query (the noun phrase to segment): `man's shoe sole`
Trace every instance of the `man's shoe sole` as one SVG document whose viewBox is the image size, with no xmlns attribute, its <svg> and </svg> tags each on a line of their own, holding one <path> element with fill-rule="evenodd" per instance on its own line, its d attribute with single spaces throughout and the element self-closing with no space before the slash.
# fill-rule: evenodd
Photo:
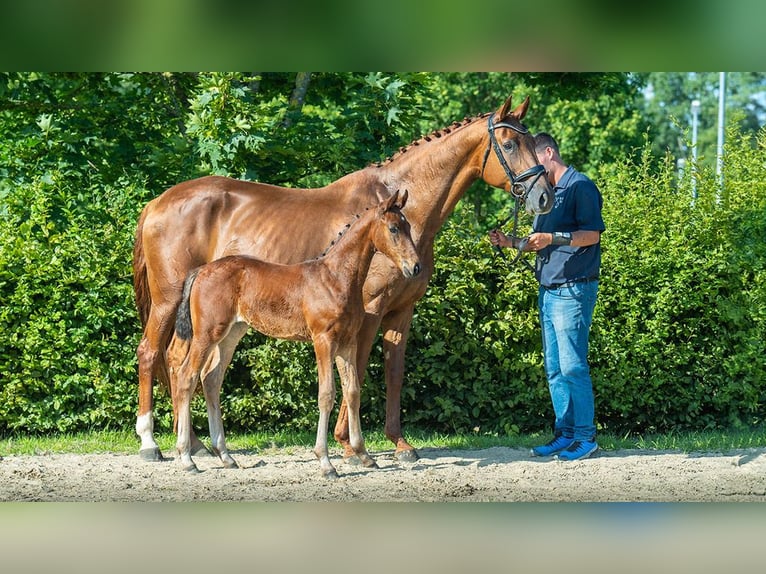
<svg viewBox="0 0 766 574">
<path fill-rule="evenodd" d="M 599 450 L 598 445 L 595 445 L 592 450 L 576 458 L 569 459 L 567 458 L 561 458 L 561 451 L 556 455 L 556 459 L 565 462 L 572 462 L 589 458 L 590 457 Z"/>
</svg>

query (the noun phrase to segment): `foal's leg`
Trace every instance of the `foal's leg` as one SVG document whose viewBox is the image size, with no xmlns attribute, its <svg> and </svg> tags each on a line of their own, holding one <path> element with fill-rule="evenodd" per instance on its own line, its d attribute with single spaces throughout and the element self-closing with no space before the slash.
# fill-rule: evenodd
<svg viewBox="0 0 766 574">
<path fill-rule="evenodd" d="M 317 427 L 317 435 L 314 452 L 319 460 L 321 473 L 328 479 L 338 479 L 337 471 L 329 460 L 328 443 L 328 431 L 330 415 L 334 405 L 335 397 L 335 388 L 332 358 L 332 344 L 323 337 L 319 337 L 313 341 L 317 363 L 319 388 L 318 393 L 319 419 Z"/>
<path fill-rule="evenodd" d="M 237 344 L 247 331 L 247 325 L 242 323 L 234 325 L 227 336 L 218 344 L 216 352 L 212 353 L 202 373 L 203 390 L 205 394 L 211 440 L 213 452 L 221 459 L 225 468 L 239 468 L 239 466 L 229 453 L 226 445 L 220 405 L 220 392 L 225 372 L 231 360 Z"/>
<path fill-rule="evenodd" d="M 356 366 L 356 345 L 352 345 L 352 347 L 341 352 L 336 357 L 336 364 L 339 372 L 342 385 L 343 399 L 347 406 L 349 435 L 349 443 L 354 452 L 364 466 L 370 468 L 379 468 L 376 463 L 366 450 L 362 433 L 359 413 L 360 399 L 360 386 Z"/>
<path fill-rule="evenodd" d="M 379 319 L 377 315 L 367 314 L 357 337 L 357 351 L 356 370 L 360 388 L 363 383 L 370 355 L 379 324 Z M 342 400 L 334 432 L 334 438 L 340 443 L 344 450 L 343 458 L 348 464 L 360 464 L 361 462 L 350 443 L 349 433 L 348 406 L 344 395 Z"/>
<path fill-rule="evenodd" d="M 192 431 L 190 405 L 193 394 L 200 377 L 201 366 L 210 352 L 210 347 L 202 348 L 193 339 L 188 354 L 174 376 L 173 395 L 173 400 L 177 413 L 177 439 L 176 446 L 183 469 L 192 472 L 198 472 L 198 468 L 191 458 Z"/>
</svg>

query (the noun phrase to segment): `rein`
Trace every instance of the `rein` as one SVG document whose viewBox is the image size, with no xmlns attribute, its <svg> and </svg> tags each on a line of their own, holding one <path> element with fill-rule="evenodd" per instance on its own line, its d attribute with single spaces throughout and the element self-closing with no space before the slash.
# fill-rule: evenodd
<svg viewBox="0 0 766 574">
<path fill-rule="evenodd" d="M 534 273 L 535 269 L 526 259 L 521 259 L 524 248 L 528 241 L 528 237 L 519 237 L 517 234 L 519 206 L 519 199 L 517 198 L 513 211 L 508 217 L 496 224 L 495 229 L 499 230 L 512 219 L 514 220 L 513 229 L 510 236 L 513 245 L 515 244 L 516 253 L 513 259 L 509 264 L 514 266 L 519 260 L 523 263 L 527 269 Z M 493 249 L 504 261 L 508 262 L 508 258 L 502 248 L 498 245 L 493 245 Z"/>
<path fill-rule="evenodd" d="M 514 207 L 511 215 L 495 227 L 499 229 L 511 219 L 514 221 L 511 236 L 512 243 L 517 243 L 517 252 L 511 264 L 515 263 L 520 260 L 523 248 L 526 244 L 528 238 L 521 238 L 517 236 L 518 220 L 521 204 L 526 201 L 529 192 L 536 182 L 545 172 L 544 166 L 538 164 L 516 175 L 510 168 L 501 150 L 494 132 L 497 128 L 505 127 L 513 130 L 521 134 L 528 134 L 528 129 L 521 124 L 517 126 L 506 122 L 494 123 L 493 118 L 494 114 L 489 114 L 488 119 L 489 144 L 484 155 L 482 167 L 482 177 L 489 157 L 490 149 L 494 150 L 496 156 L 510 183 L 510 191 L 514 198 Z M 495 251 L 507 262 L 507 257 L 500 246 L 494 245 Z M 522 260 L 525 266 L 534 272 L 534 268 L 526 260 Z M 523 182 L 531 178 L 535 178 L 527 186 Z"/>
</svg>

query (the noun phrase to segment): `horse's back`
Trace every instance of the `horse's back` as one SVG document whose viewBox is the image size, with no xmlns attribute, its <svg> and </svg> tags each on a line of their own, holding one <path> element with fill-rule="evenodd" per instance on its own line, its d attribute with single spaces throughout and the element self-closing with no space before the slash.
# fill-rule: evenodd
<svg viewBox="0 0 766 574">
<path fill-rule="evenodd" d="M 217 176 L 208 176 L 176 184 L 147 205 L 143 239 L 145 246 L 166 246 L 164 255 L 187 260 L 194 266 L 228 255 L 246 255 L 281 263 L 294 263 L 318 257 L 359 208 L 370 203 L 369 190 L 355 186 L 352 179 L 339 186 L 337 181 L 331 186 L 313 189 L 290 188 Z"/>
</svg>

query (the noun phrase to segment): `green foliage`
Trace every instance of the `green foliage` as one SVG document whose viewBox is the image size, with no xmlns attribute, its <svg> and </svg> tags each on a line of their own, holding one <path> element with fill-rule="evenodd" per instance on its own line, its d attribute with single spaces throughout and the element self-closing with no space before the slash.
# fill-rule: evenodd
<svg viewBox="0 0 766 574">
<path fill-rule="evenodd" d="M 476 429 L 513 435 L 537 428 L 546 418 L 547 390 L 542 369 L 541 345 L 537 320 L 535 279 L 520 265 L 509 269 L 506 262 L 494 255 L 487 240 L 479 236 L 462 210 L 446 225 L 436 244 L 436 269 L 427 293 L 417 307 L 410 340 L 411 349 L 402 401 L 406 419 L 422 427 L 448 432 L 472 432 Z"/>
<path fill-rule="evenodd" d="M 0 427 L 8 430 L 45 431 L 67 431 L 86 428 L 113 428 L 134 414 L 134 349 L 138 339 L 138 324 L 133 306 L 130 260 L 136 203 L 145 199 L 143 191 L 133 186 L 73 188 L 55 173 L 43 181 L 2 189 L 2 218 L 0 222 L 0 369 L 2 373 Z"/>
<path fill-rule="evenodd" d="M 604 236 L 603 273 L 592 338 L 593 375 L 598 395 L 598 419 L 608 428 L 631 431 L 714 428 L 762 423 L 765 394 L 766 366 L 764 349 L 766 297 L 764 267 L 766 260 L 766 187 L 764 183 L 763 140 L 755 151 L 749 139 L 732 133 L 727 152 L 724 190 L 720 193 L 714 173 L 700 170 L 698 201 L 693 201 L 689 182 L 676 182 L 671 157 L 656 172 L 649 169 L 652 162 L 648 149 L 638 162 L 627 161 L 602 173 L 607 231 Z"/>
<path fill-rule="evenodd" d="M 697 200 L 692 203 L 690 181 L 677 179 L 674 160 L 652 153 L 650 140 L 641 146 L 635 86 L 622 74 L 449 74 L 313 73 L 302 105 L 295 103 L 296 73 L 161 74 L 0 74 L 0 339 L 0 434 L 132 429 L 137 401 L 135 349 L 141 334 L 132 294 L 131 255 L 136 219 L 143 205 L 171 184 L 211 171 L 293 186 L 318 186 L 388 155 L 404 143 L 463 116 L 495 109 L 513 89 L 515 101 L 532 94 L 529 128 L 556 133 L 566 157 L 596 179 L 605 198 L 604 273 L 590 342 L 599 426 L 614 435 L 675 429 L 701 430 L 763 424 L 766 323 L 766 178 L 763 160 L 766 136 L 733 125 L 728 132 L 723 190 L 709 169 L 698 170 Z M 426 295 L 418 305 L 410 336 L 402 400 L 404 425 L 451 433 L 515 435 L 545 431 L 552 417 L 542 362 L 534 277 L 520 266 L 511 267 L 493 255 L 485 231 L 508 213 L 507 196 L 477 183 L 436 238 L 436 270 Z M 252 333 L 242 341 L 222 391 L 226 427 L 232 431 L 313 430 L 316 423 L 316 369 L 311 345 L 273 341 Z M 378 342 L 373 350 L 362 397 L 363 427 L 381 429 L 386 411 L 383 363 Z M 160 431 L 171 431 L 170 400 L 159 388 L 155 410 Z M 198 396 L 192 405 L 195 426 L 205 427 L 205 402 Z"/>
<path fill-rule="evenodd" d="M 699 72 L 691 73 L 657 72 L 638 74 L 642 82 L 646 84 L 648 97 L 639 100 L 641 110 L 652 131 L 652 148 L 655 154 L 661 155 L 668 151 L 678 158 L 691 157 L 692 100 L 700 101 L 697 150 L 700 163 L 711 168 L 715 165 L 718 127 L 720 72 Z M 763 124 L 766 110 L 762 96 L 766 82 L 766 75 L 762 72 L 726 72 L 725 76 L 726 90 L 726 115 L 734 111 L 741 116 L 738 122 L 733 122 L 727 117 L 727 123 L 738 123 L 741 131 L 754 136 Z"/>
</svg>

